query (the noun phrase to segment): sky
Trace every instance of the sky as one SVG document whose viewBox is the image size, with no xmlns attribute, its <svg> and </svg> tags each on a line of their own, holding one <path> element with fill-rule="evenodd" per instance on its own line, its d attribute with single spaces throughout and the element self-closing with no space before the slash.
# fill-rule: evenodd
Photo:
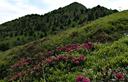
<svg viewBox="0 0 128 82">
<path fill-rule="evenodd" d="M 78 2 L 82 4 L 88 8 L 91 8 L 95 6 L 100 5 L 108 8 L 121 10 L 127 10 L 128 8 L 128 0 L 0 0 L 0 24 L 6 22 L 17 18 L 28 14 L 41 14 L 41 15 L 46 13 L 55 9 L 58 9 L 59 7 L 63 7 L 69 4 L 74 2 Z"/>
</svg>

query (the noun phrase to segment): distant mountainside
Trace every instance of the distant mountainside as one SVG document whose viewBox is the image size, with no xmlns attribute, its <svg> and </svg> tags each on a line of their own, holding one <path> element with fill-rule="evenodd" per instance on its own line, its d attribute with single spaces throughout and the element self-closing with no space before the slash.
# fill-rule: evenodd
<svg viewBox="0 0 128 82">
<path fill-rule="evenodd" d="M 50 34 L 55 34 L 64 30 L 68 28 L 74 27 L 78 25 L 80 25 L 84 23 L 88 23 L 90 21 L 97 19 L 97 18 L 105 16 L 119 11 L 115 10 L 111 10 L 104 7 L 100 6 L 99 5 L 91 9 L 87 9 L 86 7 L 79 3 L 75 2 L 65 7 L 61 8 L 58 9 L 48 13 L 44 15 L 33 14 L 24 16 L 14 20 L 4 23 L 0 25 L 0 50 L 3 51 L 7 50 L 15 46 L 21 45 L 31 41 L 39 39 L 46 36 Z"/>
</svg>

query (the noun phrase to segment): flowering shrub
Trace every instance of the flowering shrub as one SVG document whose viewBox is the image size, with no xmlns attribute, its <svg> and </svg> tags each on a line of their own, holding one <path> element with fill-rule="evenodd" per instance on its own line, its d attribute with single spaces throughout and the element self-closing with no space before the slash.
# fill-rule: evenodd
<svg viewBox="0 0 128 82">
<path fill-rule="evenodd" d="M 90 82 L 90 79 L 86 77 L 85 77 L 82 75 L 78 75 L 76 78 L 76 82 Z"/>
<path fill-rule="evenodd" d="M 106 81 L 114 82 L 117 81 L 122 81 L 120 82 L 124 81 L 122 82 L 127 82 L 128 78 L 127 76 L 128 72 L 126 69 L 125 71 L 125 67 L 119 67 L 115 69 L 107 68 L 101 71 L 101 74 L 100 79 L 104 79 Z M 93 74 L 93 76 L 94 76 L 94 75 Z M 101 77 L 102 77 L 103 78 L 101 78 Z"/>
<path fill-rule="evenodd" d="M 83 48 L 89 50 L 93 48 L 93 43 L 91 42 L 87 42 L 83 44 Z"/>
<path fill-rule="evenodd" d="M 46 62 L 47 60 L 47 64 L 48 62 L 49 64 L 53 62 L 53 58 L 47 58 Z"/>
<path fill-rule="evenodd" d="M 67 45 L 63 47 L 59 47 L 54 50 L 49 50 L 44 58 L 42 56 L 44 55 L 40 55 L 40 57 L 36 56 L 39 58 L 35 59 L 37 58 L 32 59 L 34 58 L 22 58 L 17 61 L 18 62 L 11 66 L 11 67 L 13 74 L 12 72 L 12 76 L 8 76 L 10 77 L 10 81 L 12 81 L 20 79 L 24 77 L 33 77 L 38 76 L 39 78 L 43 76 L 41 75 L 44 70 L 43 70 L 42 66 L 44 65 L 45 68 L 43 69 L 49 70 L 49 69 L 53 70 L 55 68 L 51 68 L 54 66 L 62 70 L 64 69 L 65 72 L 71 71 L 70 72 L 78 70 L 82 70 L 82 66 L 86 60 L 86 57 L 83 55 L 76 56 L 72 55 L 72 54 L 74 54 L 76 53 L 72 51 L 79 51 L 81 49 L 85 51 L 85 49 L 90 49 L 92 48 L 91 43 L 86 43 L 86 45 L 84 44 L 85 45 L 81 44 L 83 45 L 77 44 L 73 44 Z M 84 77 L 82 81 L 83 82 L 89 82 L 88 78 L 86 78 Z M 44 62 L 41 60 L 44 59 Z M 71 54 L 71 55 L 69 55 L 66 54 Z M 19 68 L 18 69 L 18 70 L 15 69 Z M 79 82 L 81 81 L 76 81 Z M 65 54 L 67 55 L 63 55 Z M 73 53 L 70 53 L 71 52 Z"/>
<path fill-rule="evenodd" d="M 50 64 L 54 62 L 66 61 L 64 62 L 69 61 L 77 65 L 79 65 L 79 64 L 84 62 L 86 59 L 84 55 L 76 56 L 77 57 L 72 56 L 71 58 L 71 56 L 60 55 L 53 57 L 51 57 L 47 58 L 46 60 L 48 64 Z"/>
<path fill-rule="evenodd" d="M 122 73 L 116 73 L 116 75 L 115 75 L 118 80 L 120 80 L 124 79 L 124 74 Z"/>
<path fill-rule="evenodd" d="M 86 42 L 80 45 L 81 44 L 75 44 L 65 45 L 64 47 L 60 47 L 56 48 L 56 51 L 58 51 L 61 52 L 59 51 L 64 52 L 69 52 L 76 51 L 82 48 L 88 50 L 90 50 L 94 47 L 92 42 Z"/>
<path fill-rule="evenodd" d="M 67 56 L 62 55 L 58 55 L 57 57 L 56 55 L 56 60 L 61 61 L 66 61 L 67 60 Z"/>
<path fill-rule="evenodd" d="M 21 78 L 25 75 L 24 72 L 19 72 L 17 73 L 8 80 L 11 81 L 15 80 L 19 78 Z"/>
<path fill-rule="evenodd" d="M 74 57 L 72 60 L 73 63 L 77 65 L 78 65 L 83 62 L 84 62 L 86 58 L 85 57 L 84 55 L 80 55 L 79 57 Z"/>
<path fill-rule="evenodd" d="M 16 62 L 15 64 L 11 66 L 11 68 L 22 67 L 29 64 L 30 63 L 30 59 L 22 58 L 18 61 L 17 60 L 17 64 Z"/>
<path fill-rule="evenodd" d="M 54 52 L 49 50 L 48 53 L 48 55 L 53 55 L 54 53 Z"/>
<path fill-rule="evenodd" d="M 70 52 L 78 49 L 80 45 L 76 44 L 69 44 L 71 45 L 67 45 L 63 47 L 59 47 L 55 50 L 59 51 Z"/>
<path fill-rule="evenodd" d="M 66 45 L 63 47 L 59 47 L 54 50 L 48 50 L 50 51 L 46 52 L 45 57 L 41 57 L 45 55 L 43 54 L 42 54 L 39 56 L 28 58 L 22 58 L 18 60 L 15 64 L 11 66 L 11 72 L 12 72 L 9 77 L 11 79 L 8 81 L 13 81 L 26 78 L 26 77 L 30 79 L 37 77 L 39 79 L 43 77 L 43 81 L 45 77 L 46 82 L 58 81 L 67 82 L 69 82 L 66 80 L 72 79 L 72 81 L 70 82 L 74 82 L 75 79 L 76 81 L 77 82 L 90 82 L 90 79 L 93 81 L 107 81 L 105 82 L 111 81 L 109 82 L 118 81 L 122 81 L 127 82 L 128 72 L 128 66 L 123 64 L 120 65 L 122 65 L 122 69 L 120 68 L 119 70 L 110 68 L 108 67 L 102 69 L 102 67 L 100 68 L 99 69 L 98 64 L 94 63 L 95 65 L 96 66 L 90 65 L 90 62 L 85 63 L 86 59 L 87 58 L 83 55 L 79 55 L 82 54 L 90 54 L 90 51 L 94 46 L 92 42 L 85 42 L 87 43 L 79 44 L 74 44 Z M 82 72 L 86 75 L 88 76 L 87 77 L 83 76 L 84 75 L 78 75 L 74 80 L 74 76 L 78 71 L 78 73 Z M 90 55 L 85 55 L 89 58 Z M 68 78 L 66 77 L 69 76 Z"/>
</svg>

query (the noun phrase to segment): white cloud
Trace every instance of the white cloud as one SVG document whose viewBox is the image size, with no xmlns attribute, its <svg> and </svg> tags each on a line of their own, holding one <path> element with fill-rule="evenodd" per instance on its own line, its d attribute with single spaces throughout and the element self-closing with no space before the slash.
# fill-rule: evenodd
<svg viewBox="0 0 128 82">
<path fill-rule="evenodd" d="M 14 19 L 25 15 L 28 14 L 36 13 L 41 14 L 45 13 L 45 11 L 44 11 L 40 8 L 38 8 L 34 6 L 30 5 L 25 2 L 22 1 L 24 0 L 14 0 L 12 1 L 16 3 L 11 3 L 7 0 L 1 0 L 0 3 L 0 13 L 1 11 L 0 16 L 0 23 L 1 23 Z"/>
<path fill-rule="evenodd" d="M 128 9 L 128 0 L 118 0 L 114 1 L 110 0 L 113 2 L 108 2 L 110 3 L 105 6 L 107 6 L 114 9 L 118 9 L 119 11 L 119 9 L 124 10 Z"/>
<path fill-rule="evenodd" d="M 123 9 L 128 9 L 128 4 L 127 6 L 128 0 L 37 0 L 35 1 L 39 1 L 37 2 L 43 4 L 41 5 L 37 5 L 39 4 L 34 5 L 36 4 L 31 2 L 34 1 L 36 0 L 1 0 L 0 1 L 0 23 L 1 23 L 17 18 L 23 16 L 27 14 L 37 13 L 38 14 L 43 14 L 47 12 L 51 11 L 60 7 L 66 6 L 67 5 L 73 2 L 77 2 L 81 3 L 86 6 L 86 7 L 91 8 L 97 5 L 101 5 L 106 7 L 109 8 L 116 9 L 120 9 L 125 10 Z"/>
<path fill-rule="evenodd" d="M 123 8 L 121 9 L 123 10 L 128 9 L 128 5 L 126 4 L 128 4 L 128 0 L 43 0 L 41 1 L 49 6 L 48 9 L 51 10 L 55 9 L 59 7 L 62 7 L 69 4 L 73 2 L 77 2 L 81 3 L 86 6 L 86 7 L 91 8 L 98 5 L 104 6 L 108 8 L 115 9 Z"/>
</svg>

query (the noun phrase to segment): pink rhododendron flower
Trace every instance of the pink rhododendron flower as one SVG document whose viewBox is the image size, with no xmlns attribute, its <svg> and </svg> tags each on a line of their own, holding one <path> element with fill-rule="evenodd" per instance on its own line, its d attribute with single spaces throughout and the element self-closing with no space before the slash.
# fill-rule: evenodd
<svg viewBox="0 0 128 82">
<path fill-rule="evenodd" d="M 52 58 L 48 58 L 46 61 L 48 62 L 46 63 L 50 63 L 49 64 L 53 62 L 53 59 Z"/>
<path fill-rule="evenodd" d="M 70 52 L 78 49 L 79 47 L 79 45 L 77 44 L 69 44 L 71 45 L 67 45 L 63 47 L 59 47 L 55 50 L 59 51 Z"/>
<path fill-rule="evenodd" d="M 18 62 L 11 66 L 11 68 L 21 67 L 25 65 L 27 65 L 31 62 L 30 61 L 29 59 L 21 58 Z"/>
<path fill-rule="evenodd" d="M 83 79 L 83 82 L 90 82 L 90 79 L 86 77 L 86 78 Z"/>
<path fill-rule="evenodd" d="M 80 61 L 85 61 L 85 59 L 86 59 L 84 55 L 80 55 L 79 60 Z"/>
<path fill-rule="evenodd" d="M 56 58 L 59 60 L 66 60 L 67 59 L 66 56 L 60 55 L 59 54 Z"/>
<path fill-rule="evenodd" d="M 48 55 L 52 55 L 53 53 L 53 51 L 48 51 Z"/>
<path fill-rule="evenodd" d="M 93 46 L 92 42 L 86 42 L 85 44 L 84 42 L 83 48 L 87 49 L 88 50 L 92 49 L 93 47 Z"/>
<path fill-rule="evenodd" d="M 76 77 L 76 82 L 90 82 L 90 79 L 86 77 L 82 76 L 84 75 L 80 75 Z"/>
<path fill-rule="evenodd" d="M 119 80 L 123 79 L 124 77 L 123 73 L 116 73 L 116 78 Z"/>
</svg>

